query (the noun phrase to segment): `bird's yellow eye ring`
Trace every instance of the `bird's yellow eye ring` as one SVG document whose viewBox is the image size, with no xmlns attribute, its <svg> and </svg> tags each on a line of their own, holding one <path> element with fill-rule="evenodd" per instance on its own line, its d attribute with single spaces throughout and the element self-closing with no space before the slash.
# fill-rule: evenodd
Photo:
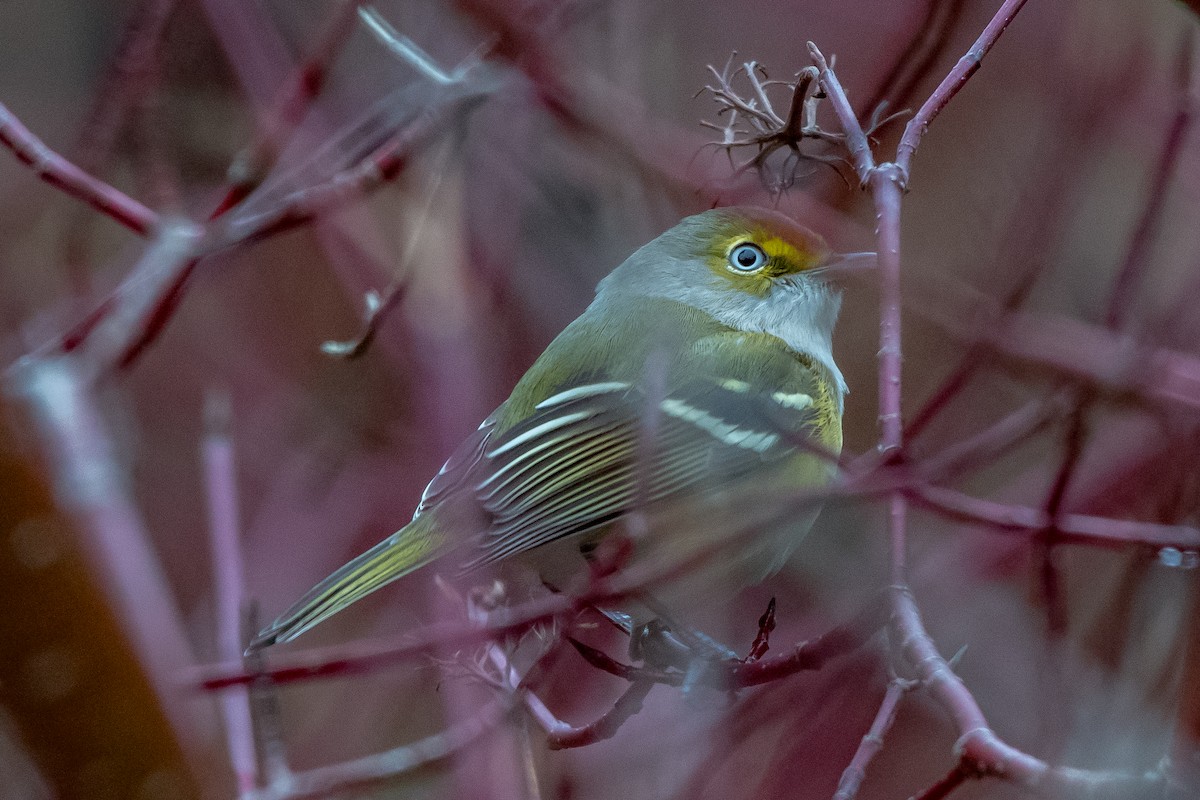
<svg viewBox="0 0 1200 800">
<path fill-rule="evenodd" d="M 767 264 L 768 258 L 763 249 L 753 242 L 742 242 L 731 249 L 728 254 L 728 265 L 730 270 L 739 274 L 752 274 L 761 270 Z"/>
</svg>

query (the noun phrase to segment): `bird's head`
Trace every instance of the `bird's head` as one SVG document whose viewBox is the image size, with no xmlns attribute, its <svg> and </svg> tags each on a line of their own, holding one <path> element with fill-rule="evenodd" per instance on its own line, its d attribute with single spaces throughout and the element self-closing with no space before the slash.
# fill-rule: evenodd
<svg viewBox="0 0 1200 800">
<path fill-rule="evenodd" d="M 723 324 L 738 330 L 775 335 L 795 351 L 816 359 L 830 370 L 843 390 L 845 385 L 832 357 L 832 333 L 841 303 L 841 292 L 827 279 L 846 259 L 832 252 L 821 236 L 775 211 L 749 207 L 727 207 L 708 211 L 687 218 L 635 252 L 598 286 L 598 302 L 630 295 L 671 299 L 702 311 Z"/>
</svg>

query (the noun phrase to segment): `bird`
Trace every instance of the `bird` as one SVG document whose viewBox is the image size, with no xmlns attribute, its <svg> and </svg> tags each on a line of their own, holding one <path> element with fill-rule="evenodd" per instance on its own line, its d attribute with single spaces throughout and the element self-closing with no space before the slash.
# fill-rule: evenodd
<svg viewBox="0 0 1200 800">
<path fill-rule="evenodd" d="M 654 511 L 699 503 L 701 519 L 725 509 L 733 487 L 751 486 L 775 495 L 830 482 L 842 443 L 842 416 L 847 385 L 833 357 L 832 340 L 843 294 L 830 278 L 851 258 L 835 254 L 820 235 L 779 212 L 755 207 L 722 207 L 687 217 L 636 251 L 598 283 L 593 302 L 547 346 L 504 401 L 452 455 L 426 488 L 410 522 L 325 578 L 253 638 L 247 651 L 289 641 L 390 582 L 426 567 L 468 577 L 512 560 L 530 566 L 548 586 L 559 585 L 639 512 L 650 517 L 650 533 L 632 543 L 636 552 L 665 558 L 704 544 L 704 525 L 654 526 Z M 710 602 L 718 580 L 736 587 L 759 582 L 779 570 L 808 530 L 819 509 L 813 505 L 781 526 L 742 537 L 683 591 L 681 603 Z M 646 630 L 649 623 L 670 618 L 669 606 L 647 592 L 622 609 L 630 630 Z"/>
</svg>

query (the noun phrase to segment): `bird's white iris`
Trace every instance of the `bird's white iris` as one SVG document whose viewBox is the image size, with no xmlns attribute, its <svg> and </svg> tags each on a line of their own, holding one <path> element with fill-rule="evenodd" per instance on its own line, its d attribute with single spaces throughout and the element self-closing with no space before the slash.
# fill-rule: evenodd
<svg viewBox="0 0 1200 800">
<path fill-rule="evenodd" d="M 729 253 L 728 260 L 729 267 L 735 272 L 743 274 L 750 274 L 761 270 L 767 263 L 767 255 L 758 245 L 748 242 L 736 245 Z"/>
</svg>

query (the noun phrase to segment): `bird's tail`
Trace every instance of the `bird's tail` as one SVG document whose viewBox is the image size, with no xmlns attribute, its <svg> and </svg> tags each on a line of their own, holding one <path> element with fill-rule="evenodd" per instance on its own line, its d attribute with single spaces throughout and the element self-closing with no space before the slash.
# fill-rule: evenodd
<svg viewBox="0 0 1200 800">
<path fill-rule="evenodd" d="M 431 514 L 414 520 L 407 526 L 347 563 L 317 585 L 254 638 L 247 649 L 247 653 L 274 644 L 290 641 L 339 611 L 385 585 L 429 563 L 440 553 L 441 537 L 437 534 Z"/>
</svg>

